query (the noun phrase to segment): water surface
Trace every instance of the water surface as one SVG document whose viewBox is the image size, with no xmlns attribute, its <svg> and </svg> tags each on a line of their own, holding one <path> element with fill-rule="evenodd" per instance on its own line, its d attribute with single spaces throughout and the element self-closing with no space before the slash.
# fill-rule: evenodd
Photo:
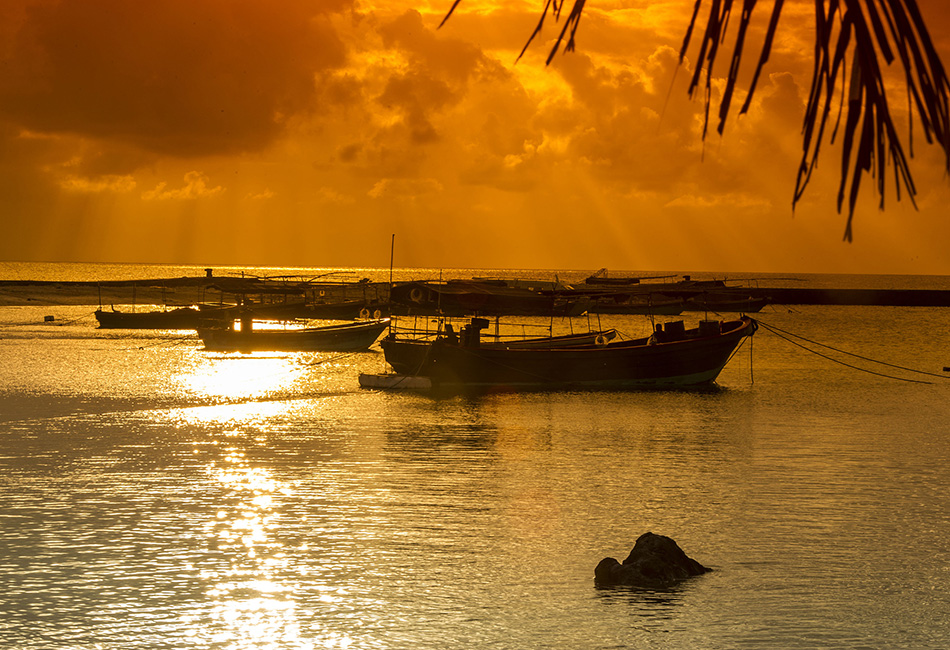
<svg viewBox="0 0 950 650">
<path fill-rule="evenodd" d="M 0 308 L 0 648 L 669 648 L 944 648 L 950 645 L 950 517 L 947 513 L 950 397 L 947 380 L 879 366 L 874 371 L 933 383 L 910 383 L 835 365 L 763 330 L 732 360 L 713 392 L 562 392 L 443 398 L 359 390 L 356 375 L 384 368 L 381 353 L 224 355 L 203 352 L 194 334 L 97 331 L 86 307 L 61 307 L 55 324 L 41 323 L 49 306 Z M 760 314 L 761 321 L 847 351 L 940 375 L 949 362 L 949 310 L 871 307 L 772 307 Z M 593 588 L 593 568 L 606 555 L 624 559 L 639 534 L 649 531 L 673 537 L 688 554 L 715 570 L 664 592 Z M 605 321 L 633 334 L 651 326 L 643 317 L 615 317 Z"/>
</svg>

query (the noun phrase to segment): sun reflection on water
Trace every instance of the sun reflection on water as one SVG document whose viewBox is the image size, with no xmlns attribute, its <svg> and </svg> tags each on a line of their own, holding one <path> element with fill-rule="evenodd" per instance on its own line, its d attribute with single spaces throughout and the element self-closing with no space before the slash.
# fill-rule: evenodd
<svg viewBox="0 0 950 650">
<path fill-rule="evenodd" d="M 276 416 L 284 418 L 296 415 L 302 410 L 310 411 L 320 405 L 329 405 L 340 396 L 359 389 L 355 382 L 356 373 L 351 359 L 328 353 L 259 353 L 239 355 L 209 355 L 198 350 L 182 361 L 168 376 L 169 387 L 184 404 L 167 410 L 184 425 L 197 425 L 215 423 L 233 427 L 263 423 Z"/>
<path fill-rule="evenodd" d="M 234 356 L 201 357 L 177 374 L 177 380 L 183 389 L 205 398 L 232 399 L 269 396 L 289 390 L 299 378 L 300 367 L 295 356 L 234 355 Z"/>
<path fill-rule="evenodd" d="M 280 539 L 279 509 L 284 501 L 295 496 L 291 486 L 274 478 L 270 469 L 250 465 L 243 450 L 230 444 L 208 467 L 211 477 L 222 489 L 220 504 L 201 528 L 210 550 L 220 561 L 209 564 L 199 571 L 199 576 L 206 585 L 205 593 L 209 602 L 208 619 L 187 621 L 192 639 L 230 648 L 348 648 L 353 640 L 344 634 L 302 628 L 295 595 L 300 589 L 290 555 Z"/>
</svg>

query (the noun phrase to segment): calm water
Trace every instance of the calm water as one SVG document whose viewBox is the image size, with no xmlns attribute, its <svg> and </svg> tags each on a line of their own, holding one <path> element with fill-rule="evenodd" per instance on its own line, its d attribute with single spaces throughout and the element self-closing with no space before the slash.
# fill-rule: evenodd
<svg viewBox="0 0 950 650">
<path fill-rule="evenodd" d="M 384 369 L 381 353 L 218 355 L 204 352 L 193 335 L 96 331 L 91 307 L 0 307 L 0 648 L 950 648 L 950 380 L 875 366 L 874 371 L 931 382 L 909 383 L 848 369 L 801 350 L 763 329 L 737 354 L 712 393 L 543 393 L 442 399 L 359 390 L 357 373 Z M 867 307 L 771 307 L 759 315 L 763 322 L 861 355 L 939 374 L 950 364 L 950 309 Z M 594 589 L 593 568 L 605 555 L 622 559 L 645 531 L 668 535 L 714 572 L 662 592 Z M 650 327 L 642 316 L 601 319 L 632 335 Z"/>
</svg>

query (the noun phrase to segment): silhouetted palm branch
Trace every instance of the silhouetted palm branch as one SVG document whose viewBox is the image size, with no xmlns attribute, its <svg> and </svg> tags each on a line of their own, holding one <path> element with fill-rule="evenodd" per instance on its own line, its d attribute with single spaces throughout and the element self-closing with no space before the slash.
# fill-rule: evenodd
<svg viewBox="0 0 950 650">
<path fill-rule="evenodd" d="M 815 42 L 813 75 L 803 121 L 803 152 L 792 203 L 793 208 L 802 196 L 817 163 L 821 145 L 835 101 L 836 89 L 840 87 L 837 115 L 830 139 L 833 143 L 842 127 L 841 175 L 837 203 L 839 214 L 848 195 L 848 216 L 844 239 L 852 241 L 852 223 L 862 175 L 869 172 L 876 179 L 880 205 L 884 207 L 886 167 L 893 162 L 897 197 L 900 201 L 902 185 L 913 204 L 916 190 L 902 144 L 894 126 L 885 91 L 882 59 L 887 66 L 899 57 L 906 80 L 910 119 L 916 110 L 928 143 L 938 143 L 944 150 L 946 170 L 950 170 L 950 85 L 915 0 L 815 0 Z M 721 45 L 725 44 L 733 8 L 741 9 L 725 86 L 719 105 L 718 132 L 722 135 L 736 88 L 746 38 L 757 0 L 709 0 L 710 9 L 700 41 L 698 61 L 689 85 L 690 97 L 696 92 L 705 71 L 705 115 L 703 139 L 707 133 L 712 95 L 713 68 Z M 747 112 L 761 73 L 771 51 L 784 0 L 773 0 L 772 10 L 758 62 L 740 114 Z M 575 0 L 547 59 L 548 64 L 567 38 L 564 51 L 574 50 L 576 33 L 586 0 Z M 546 0 L 538 25 L 528 39 L 522 54 L 541 30 L 548 14 L 558 21 L 568 0 Z M 681 64 L 696 30 L 703 0 L 696 0 L 680 53 Z M 912 121 L 908 129 L 909 152 L 913 156 Z M 455 0 L 443 22 L 449 18 L 461 0 Z M 844 84 L 848 61 L 851 66 L 847 91 Z"/>
</svg>

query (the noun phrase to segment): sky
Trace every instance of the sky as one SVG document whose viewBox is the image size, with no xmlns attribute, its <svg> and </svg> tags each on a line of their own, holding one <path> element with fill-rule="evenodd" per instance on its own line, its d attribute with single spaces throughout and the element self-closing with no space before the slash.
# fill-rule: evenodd
<svg viewBox="0 0 950 650">
<path fill-rule="evenodd" d="M 825 141 L 816 175 L 793 211 L 792 200 L 801 152 L 801 123 L 812 71 L 812 0 L 788 0 L 771 57 L 746 115 L 731 114 L 722 137 L 713 128 L 703 141 L 703 98 L 686 93 L 697 50 L 677 61 L 694 0 L 589 0 L 579 26 L 576 50 L 544 61 L 561 26 L 549 20 L 522 58 L 517 58 L 539 18 L 540 0 L 463 0 L 452 18 L 439 28 L 452 0 L 150 0 L 3 0 L 0 11 L 0 260 L 330 267 L 387 267 L 395 234 L 394 263 L 401 268 L 633 269 L 662 271 L 950 274 L 950 185 L 942 152 L 914 128 L 912 168 L 918 205 L 896 198 L 891 170 L 882 212 L 870 178 L 864 178 L 851 244 L 843 241 L 846 217 L 836 211 L 840 162 L 835 144 Z M 918 0 L 943 61 L 950 65 L 950 8 L 944 0 Z M 899 84 L 892 109 L 907 141 L 907 101 Z M 727 52 L 713 70 L 713 95 L 721 93 Z M 743 97 L 756 55 L 747 53 L 738 94 Z M 763 2 L 757 20 L 764 24 L 772 6 Z"/>
</svg>

